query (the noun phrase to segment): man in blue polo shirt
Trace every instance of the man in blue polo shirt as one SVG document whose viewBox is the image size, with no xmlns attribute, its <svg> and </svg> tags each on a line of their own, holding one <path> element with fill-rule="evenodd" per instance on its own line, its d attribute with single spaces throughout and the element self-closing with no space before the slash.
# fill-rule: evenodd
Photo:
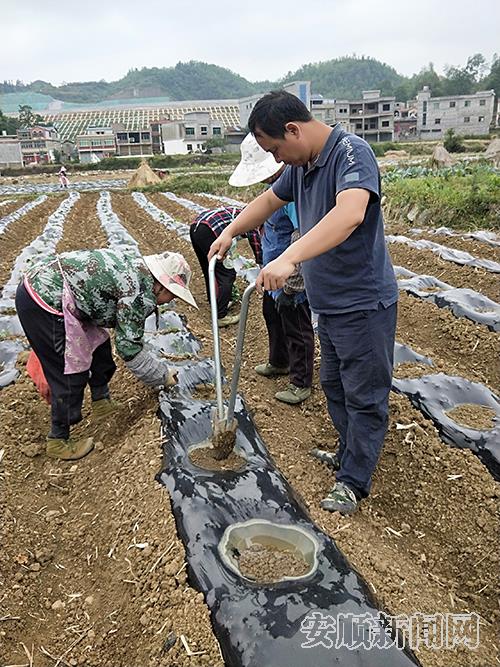
<svg viewBox="0 0 500 667">
<path fill-rule="evenodd" d="M 256 285 L 267 290 L 279 289 L 295 269 L 296 264 L 301 263 L 311 310 L 319 315 L 318 325 L 321 347 L 321 383 L 327 398 L 329 413 L 339 434 L 336 483 L 321 505 L 324 509 L 349 514 L 356 510 L 358 502 L 369 494 L 372 477 L 381 452 L 388 422 L 388 401 L 391 385 L 398 292 L 393 268 L 385 246 L 378 165 L 372 150 L 364 140 L 346 132 L 339 126 L 332 128 L 314 119 L 299 99 L 283 90 L 266 94 L 254 107 L 248 125 L 260 146 L 289 166 L 272 188 L 256 198 L 213 244 L 209 254 L 223 256 L 230 246 L 232 237 L 257 226 L 274 211 L 289 201 L 295 201 L 300 223 L 301 238 L 260 272 Z"/>
</svg>

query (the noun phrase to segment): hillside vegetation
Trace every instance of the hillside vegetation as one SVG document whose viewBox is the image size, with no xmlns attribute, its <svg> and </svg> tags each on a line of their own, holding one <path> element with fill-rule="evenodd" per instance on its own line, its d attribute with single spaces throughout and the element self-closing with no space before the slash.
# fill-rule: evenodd
<svg viewBox="0 0 500 667">
<path fill-rule="evenodd" d="M 453 94 L 469 94 L 477 90 L 494 89 L 500 96 L 500 57 L 496 56 L 489 66 L 482 54 L 473 54 L 463 67 L 448 67 L 444 76 L 440 76 L 430 64 L 412 77 L 403 77 L 394 68 L 373 58 L 352 56 L 317 63 L 307 64 L 277 81 L 252 82 L 226 68 L 197 61 L 179 63 L 173 67 L 132 69 L 121 79 L 113 82 L 100 81 L 68 83 L 57 87 L 47 82 L 39 80 L 26 84 L 20 81 L 0 83 L 0 95 L 12 93 L 29 93 L 46 95 L 68 103 L 96 103 L 104 100 L 155 97 L 162 97 L 173 100 L 236 98 L 267 91 L 294 80 L 311 80 L 312 92 L 339 99 L 360 97 L 363 90 L 380 89 L 383 94 L 396 96 L 397 100 L 402 101 L 413 98 L 423 85 L 429 85 L 434 96 Z"/>
</svg>

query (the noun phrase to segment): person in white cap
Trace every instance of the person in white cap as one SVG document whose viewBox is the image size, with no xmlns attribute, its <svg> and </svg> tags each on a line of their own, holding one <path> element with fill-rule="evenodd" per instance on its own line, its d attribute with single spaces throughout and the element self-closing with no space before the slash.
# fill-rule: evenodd
<svg viewBox="0 0 500 667">
<path fill-rule="evenodd" d="M 197 308 L 195 300 L 189 289 L 191 269 L 182 255 L 170 252 L 142 257 L 132 252 L 121 252 L 110 249 L 78 251 L 48 256 L 28 270 L 16 292 L 16 309 L 27 338 L 38 359 L 50 389 L 51 403 L 51 430 L 47 439 L 46 451 L 48 456 L 69 460 L 80 459 L 93 449 L 92 438 L 70 439 L 70 426 L 80 421 L 85 386 L 89 384 L 92 400 L 92 418 L 98 420 L 115 412 L 121 406 L 110 399 L 109 382 L 116 369 L 107 328 L 115 328 L 115 350 L 135 376 L 149 386 L 157 388 L 176 384 L 176 374 L 167 364 L 144 349 L 143 342 L 145 320 L 161 305 L 169 302 L 176 297 Z"/>
<path fill-rule="evenodd" d="M 314 351 L 314 334 L 311 319 L 311 315 L 299 267 L 283 288 L 264 292 L 263 299 L 263 312 L 269 337 L 269 354 L 268 361 L 255 366 L 255 371 L 260 375 L 267 377 L 282 375 L 289 375 L 289 384 L 286 389 L 275 394 L 276 399 L 289 404 L 298 404 L 310 397 L 313 373 Z M 271 185 L 279 178 L 285 167 L 282 162 L 277 162 L 271 154 L 264 151 L 259 145 L 252 134 L 247 134 L 241 145 L 241 160 L 228 181 L 231 186 L 244 187 L 261 182 Z M 282 254 L 299 235 L 297 217 L 294 203 L 290 202 L 273 213 L 264 223 L 261 233 L 263 263 L 264 267 Z"/>
</svg>

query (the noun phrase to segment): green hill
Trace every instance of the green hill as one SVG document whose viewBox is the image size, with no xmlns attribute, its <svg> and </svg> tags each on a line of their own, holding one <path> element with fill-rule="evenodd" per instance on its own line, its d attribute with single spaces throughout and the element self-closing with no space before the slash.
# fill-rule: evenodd
<svg viewBox="0 0 500 667">
<path fill-rule="evenodd" d="M 313 93 L 319 93 L 328 98 L 343 99 L 351 99 L 360 98 L 363 90 L 381 89 L 382 94 L 389 95 L 394 94 L 395 89 L 404 82 L 405 78 L 397 73 L 395 69 L 374 59 L 366 57 L 344 57 L 333 60 L 317 63 L 304 65 L 295 72 L 289 72 L 281 82 L 285 83 L 297 80 L 310 80 Z"/>
<path fill-rule="evenodd" d="M 11 93 L 38 93 L 68 103 L 98 103 L 104 100 L 161 97 L 173 100 L 239 98 L 272 89 L 292 80 L 311 80 L 313 92 L 322 94 L 327 97 L 359 97 L 362 90 L 378 88 L 389 95 L 403 79 L 393 68 L 370 58 L 347 57 L 325 62 L 305 65 L 295 72 L 289 72 L 282 80 L 274 82 L 268 81 L 252 82 L 226 68 L 196 61 L 178 64 L 173 67 L 132 69 L 122 79 L 112 82 L 74 82 L 58 86 L 39 80 L 28 85 L 4 83 L 0 85 L 0 95 Z"/>
<path fill-rule="evenodd" d="M 163 97 L 175 101 L 194 99 L 217 99 L 242 97 L 271 88 L 272 84 L 268 82 L 254 84 L 225 68 L 195 61 L 179 63 L 174 67 L 164 68 L 146 68 L 130 70 L 122 79 L 109 83 L 104 81 L 94 82 L 78 82 L 68 83 L 57 87 L 43 81 L 36 81 L 28 85 L 13 85 L 9 83 L 0 84 L 0 95 L 5 94 L 34 92 L 49 96 L 67 103 L 96 103 L 111 99 Z"/>
<path fill-rule="evenodd" d="M 70 104 L 96 104 L 110 100 L 153 98 L 159 97 L 172 101 L 233 98 L 243 97 L 273 89 L 293 80 L 310 80 L 312 92 L 328 98 L 345 99 L 360 98 L 362 90 L 379 89 L 386 95 L 395 95 L 398 101 L 404 101 L 413 97 L 423 85 L 430 85 L 434 94 L 466 94 L 482 86 L 499 88 L 500 59 L 494 59 L 490 74 L 482 81 L 473 67 L 478 58 L 484 60 L 480 53 L 470 58 L 465 68 L 451 68 L 448 78 L 437 74 L 431 65 L 410 77 L 404 77 L 390 66 L 370 57 L 349 56 L 323 62 L 307 64 L 276 82 L 266 81 L 252 82 L 226 68 L 197 61 L 179 63 L 173 67 L 132 69 L 122 78 L 116 81 L 74 82 L 58 86 L 39 80 L 26 85 L 19 81 L 0 83 L 0 107 L 7 102 L 5 95 L 14 103 L 15 94 L 38 94 L 37 103 L 44 96 Z"/>
</svg>

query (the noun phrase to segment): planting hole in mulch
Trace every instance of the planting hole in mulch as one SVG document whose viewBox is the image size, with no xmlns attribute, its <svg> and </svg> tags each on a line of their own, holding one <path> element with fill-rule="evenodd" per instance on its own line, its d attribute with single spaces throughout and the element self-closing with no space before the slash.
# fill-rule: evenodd
<svg viewBox="0 0 500 667">
<path fill-rule="evenodd" d="M 493 420 L 496 415 L 495 411 L 488 407 L 476 404 L 460 404 L 445 413 L 448 417 L 460 425 L 469 428 L 479 430 L 489 430 L 495 427 Z"/>
<path fill-rule="evenodd" d="M 233 451 L 226 458 L 219 460 L 215 458 L 216 451 L 210 444 L 210 440 L 206 440 L 206 446 L 196 446 L 189 451 L 189 457 L 192 463 L 198 467 L 206 470 L 215 471 L 227 471 L 240 472 L 246 465 L 246 460 Z"/>
<path fill-rule="evenodd" d="M 272 545 L 267 545 L 255 543 L 246 548 L 240 555 L 238 559 L 240 572 L 245 577 L 260 583 L 266 584 L 279 582 L 286 577 L 302 577 L 309 571 L 310 565 L 297 554 L 289 550 L 284 550 Z"/>
</svg>

